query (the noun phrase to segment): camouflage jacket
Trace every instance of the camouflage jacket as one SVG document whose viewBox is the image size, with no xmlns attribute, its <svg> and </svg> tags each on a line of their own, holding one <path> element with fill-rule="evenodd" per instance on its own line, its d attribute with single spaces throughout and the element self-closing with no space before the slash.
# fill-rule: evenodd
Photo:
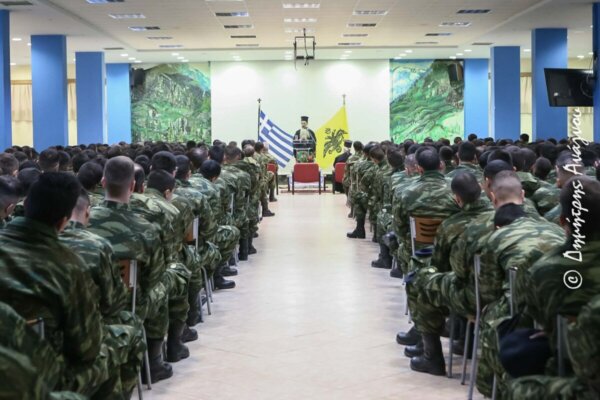
<svg viewBox="0 0 600 400">
<path fill-rule="evenodd" d="M 558 225 L 560 224 L 560 217 L 562 212 L 562 208 L 560 204 L 560 203 L 555 206 L 549 211 L 544 214 L 544 218 L 549 221 Z"/>
<path fill-rule="evenodd" d="M 238 191 L 237 181 L 234 175 L 229 171 L 222 170 L 221 174 L 218 179 L 214 182 L 215 186 L 219 191 L 219 195 L 221 204 L 221 213 L 220 211 L 221 218 L 219 221 L 219 225 L 232 225 L 234 221 L 233 215 L 235 200 L 238 195 L 239 190 Z M 243 197 L 243 193 L 239 194 L 239 195 Z"/>
<path fill-rule="evenodd" d="M 541 185 L 538 179 L 530 173 L 522 171 L 518 171 L 517 174 L 521 182 L 526 197 L 529 198 L 541 187 Z"/>
<path fill-rule="evenodd" d="M 450 262 L 452 251 L 456 248 L 455 244 L 459 238 L 464 232 L 467 225 L 480 215 L 486 212 L 494 210 L 487 198 L 481 198 L 473 203 L 467 204 L 457 213 L 452 215 L 443 221 L 439 228 L 436 236 L 433 254 L 431 262 L 432 266 L 436 267 L 439 272 L 449 272 L 453 270 Z"/>
<path fill-rule="evenodd" d="M 188 198 L 194 205 L 194 216 L 199 219 L 198 228 L 198 236 L 201 241 L 209 241 L 216 234 L 218 227 L 217 221 L 215 216 L 212 212 L 212 208 L 208 197 L 203 194 L 197 187 L 193 186 L 190 181 L 177 180 L 177 187 L 175 193 Z"/>
<path fill-rule="evenodd" d="M 451 162 L 453 161 L 444 161 L 445 168 L 444 170 L 444 174 L 447 174 L 451 172 L 456 169 L 456 166 Z"/>
<path fill-rule="evenodd" d="M 386 210 L 387 212 L 391 212 L 392 208 L 392 204 L 393 194 L 396 187 L 406 174 L 405 170 L 399 169 L 391 169 L 388 174 L 384 176 L 383 182 L 382 201 L 382 208 Z"/>
<path fill-rule="evenodd" d="M 560 189 L 557 187 L 549 184 L 544 181 L 539 181 L 540 186 L 531 197 L 531 199 L 535 204 L 536 208 L 541 215 L 545 214 L 553 208 L 559 203 Z"/>
<path fill-rule="evenodd" d="M 600 391 L 600 341 L 597 340 L 600 335 L 600 295 L 596 295 L 582 308 L 578 315 L 576 322 L 570 325 L 568 329 L 567 338 L 568 352 L 575 375 L 579 377 L 591 387 L 595 388 L 597 395 Z"/>
<path fill-rule="evenodd" d="M 94 297 L 89 295 L 93 285 L 89 271 L 79 256 L 59 242 L 55 229 L 33 220 L 18 216 L 0 234 L 0 301 L 7 303 L 20 315 L 28 320 L 43 318 L 45 323 L 45 336 L 55 351 L 63 355 L 69 366 L 81 367 L 93 361 L 99 354 L 103 335 L 102 320 Z"/>
<path fill-rule="evenodd" d="M 247 157 L 242 160 L 236 162 L 232 165 L 242 171 L 247 173 L 250 178 L 250 188 L 248 193 L 251 200 L 255 202 L 259 200 L 260 192 L 260 166 L 253 157 Z"/>
<path fill-rule="evenodd" d="M 472 163 L 464 163 L 462 162 L 457 166 L 450 172 L 446 173 L 446 177 L 451 181 L 454 177 L 463 172 L 470 172 L 475 175 L 478 181 L 482 181 L 483 177 L 483 172 L 479 165 Z"/>
<path fill-rule="evenodd" d="M 163 246 L 159 235 L 160 227 L 146 220 L 138 214 L 134 213 L 128 204 L 105 200 L 99 205 L 92 208 L 88 230 L 109 241 L 112 247 L 117 260 L 137 260 L 139 269 L 139 282 L 136 299 L 138 312 L 143 318 L 144 314 L 143 307 L 146 305 L 150 291 L 160 282 L 166 269 Z"/>
<path fill-rule="evenodd" d="M 99 309 L 106 323 L 119 323 L 118 313 L 128 306 L 128 290 L 121 277 L 120 268 L 116 261 L 110 242 L 94 233 L 86 230 L 82 223 L 71 220 L 59 237 L 60 241 L 80 256 L 83 260 L 97 287 Z"/>
<path fill-rule="evenodd" d="M 438 171 L 426 171 L 408 187 L 404 189 L 403 193 L 394 212 L 394 219 L 398 229 L 397 234 L 404 236 L 410 232 L 409 216 L 417 216 L 446 219 L 460 210 L 454 199 L 450 190 L 447 185 L 443 174 Z"/>
<path fill-rule="evenodd" d="M 386 179 L 390 178 L 392 171 L 392 169 L 387 161 L 384 160 L 378 164 L 376 164 L 375 173 L 372 185 L 372 189 L 370 195 L 369 203 L 376 212 L 383 207 L 383 200 L 386 182 Z"/>
<path fill-rule="evenodd" d="M 392 202 L 391 211 L 392 215 L 396 215 L 399 211 L 401 204 L 400 200 L 405 190 L 409 187 L 420 178 L 420 175 L 412 175 L 410 176 L 404 171 L 396 176 L 397 179 L 394 190 L 392 194 Z M 399 230 L 398 221 L 394 218 L 392 226 L 393 231 L 399 234 Z"/>
<path fill-rule="evenodd" d="M 480 287 L 482 301 L 484 305 L 497 300 L 504 295 L 507 301 L 511 290 L 508 283 L 509 269 L 513 267 L 517 268 L 517 279 L 527 271 L 541 256 L 564 243 L 565 239 L 564 231 L 555 225 L 546 222 L 542 222 L 526 217 L 522 217 L 509 224 L 498 229 L 490 236 L 481 256 L 481 264 Z M 518 309 L 522 309 L 523 290 L 528 291 L 525 287 L 515 287 L 513 298 Z"/>
<path fill-rule="evenodd" d="M 233 185 L 237 188 L 234 193 L 233 212 L 233 220 L 236 226 L 240 229 L 247 221 L 247 209 L 249 205 L 249 198 L 251 187 L 251 179 L 249 174 L 243 171 L 232 164 L 224 164 L 222 167 L 222 177 L 230 182 L 229 185 Z"/>
<path fill-rule="evenodd" d="M 362 155 L 362 153 L 355 153 L 350 156 L 346 162 L 345 170 L 343 180 L 343 186 L 346 188 L 350 188 L 351 184 L 351 179 L 352 171 L 355 165 L 360 159 Z"/>
<path fill-rule="evenodd" d="M 218 224 L 221 218 L 222 209 L 221 205 L 220 192 L 218 188 L 211 182 L 199 174 L 194 174 L 190 181 L 193 187 L 203 194 L 209 203 L 214 220 Z"/>
</svg>

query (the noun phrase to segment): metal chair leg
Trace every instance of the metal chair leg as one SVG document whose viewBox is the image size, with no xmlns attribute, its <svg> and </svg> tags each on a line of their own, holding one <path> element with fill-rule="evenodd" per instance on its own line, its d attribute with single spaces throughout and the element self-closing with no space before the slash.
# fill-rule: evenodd
<svg viewBox="0 0 600 400">
<path fill-rule="evenodd" d="M 150 390 L 152 389 L 151 382 L 151 376 L 149 362 L 149 356 L 148 351 L 147 349 L 144 353 L 144 357 L 145 371 L 147 383 L 147 389 Z M 147 340 L 145 328 L 142 329 L 143 336 L 145 343 L 148 343 Z"/>
<path fill-rule="evenodd" d="M 210 284 L 207 272 L 205 268 L 202 268 L 203 273 L 204 277 L 204 283 L 205 281 L 204 288 L 206 293 L 207 299 L 207 303 L 206 301 L 208 315 L 212 315 L 211 305 L 212 299 L 211 291 L 210 288 Z"/>
<path fill-rule="evenodd" d="M 496 375 L 494 375 L 493 382 L 492 395 L 491 399 L 494 400 L 496 399 L 497 393 L 497 380 Z"/>
<path fill-rule="evenodd" d="M 449 356 L 447 377 L 451 379 L 453 376 L 453 349 L 454 341 L 455 321 L 454 314 L 450 314 L 450 321 L 449 344 Z"/>
<path fill-rule="evenodd" d="M 210 278 L 209 293 L 209 299 L 212 304 L 213 302 L 213 293 L 215 286 L 214 281 L 214 277 L 212 277 Z"/>
<path fill-rule="evenodd" d="M 140 373 L 138 375 L 137 390 L 138 394 L 138 398 L 139 400 L 143 400 L 143 394 L 142 383 L 142 379 L 141 370 Z"/>
<path fill-rule="evenodd" d="M 471 364 L 470 381 L 468 395 L 468 400 L 472 400 L 475 383 L 476 379 L 477 371 L 477 354 L 479 338 L 480 330 L 479 326 L 479 322 L 477 319 L 475 322 L 474 332 L 475 332 L 473 341 L 472 360 Z M 467 352 L 465 351 L 465 357 Z"/>
<path fill-rule="evenodd" d="M 463 358 L 462 363 L 462 368 L 461 385 L 464 385 L 466 380 L 466 373 L 468 353 L 468 349 L 471 343 L 470 344 L 471 335 L 471 331 L 473 328 L 472 321 L 469 320 L 467 323 L 465 335 L 465 342 Z M 471 357 L 473 358 L 476 356 L 474 355 Z"/>
</svg>

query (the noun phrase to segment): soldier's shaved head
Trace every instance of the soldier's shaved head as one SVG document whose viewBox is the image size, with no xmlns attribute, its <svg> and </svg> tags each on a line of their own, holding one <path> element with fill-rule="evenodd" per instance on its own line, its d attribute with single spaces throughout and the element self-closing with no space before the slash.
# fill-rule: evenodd
<svg viewBox="0 0 600 400">
<path fill-rule="evenodd" d="M 245 157 L 251 157 L 254 155 L 255 151 L 254 145 L 248 144 L 244 146 L 243 151 Z"/>
<path fill-rule="evenodd" d="M 119 156 L 109 159 L 105 166 L 103 179 L 105 188 L 108 196 L 120 197 L 127 193 L 130 189 L 134 180 L 134 164 L 132 160 L 124 156 Z"/>
<path fill-rule="evenodd" d="M 500 171 L 494 178 L 491 184 L 491 191 L 493 195 L 493 202 L 495 207 L 498 208 L 506 204 L 513 203 L 518 205 L 523 203 L 524 199 L 524 192 L 522 188 L 522 185 L 518 177 L 514 171 Z"/>
<path fill-rule="evenodd" d="M 385 153 L 383 149 L 380 145 L 375 145 L 370 149 L 369 153 L 369 157 L 371 157 L 373 161 L 375 161 L 378 163 L 382 161 L 385 157 Z"/>
<path fill-rule="evenodd" d="M 224 151 L 224 156 L 225 160 L 227 163 L 231 163 L 236 161 L 240 159 L 242 155 L 242 152 L 238 147 L 234 146 L 227 146 Z"/>
<path fill-rule="evenodd" d="M 181 155 L 177 155 L 176 158 L 177 166 L 176 179 L 185 180 L 189 179 L 190 169 L 191 164 L 189 159 L 187 156 Z"/>
<path fill-rule="evenodd" d="M 207 160 L 208 158 L 208 149 L 204 146 L 196 148 L 190 150 L 187 155 L 190 160 L 192 164 L 194 169 L 199 169 L 203 162 Z"/>
<path fill-rule="evenodd" d="M 29 218 L 54 228 L 61 230 L 69 219 L 74 208 L 81 190 L 81 186 L 76 177 L 70 174 L 62 172 L 46 172 L 40 176 L 38 180 L 31 187 L 30 192 L 25 202 L 25 216 Z"/>
<path fill-rule="evenodd" d="M 572 176 L 583 174 L 584 170 L 584 166 L 579 160 L 575 160 L 572 153 L 568 151 L 563 151 L 558 157 L 556 161 L 556 168 L 557 176 L 556 185 L 560 188 L 562 188 L 564 183 L 568 181 Z"/>
<path fill-rule="evenodd" d="M 463 205 L 473 203 L 479 199 L 481 195 L 481 188 L 477 179 L 474 174 L 465 171 L 465 172 L 457 174 L 453 179 L 451 183 L 451 189 L 454 194 L 459 197 Z"/>
<path fill-rule="evenodd" d="M 174 173 L 177 167 L 176 157 L 171 153 L 167 151 L 160 151 L 153 155 L 151 162 L 151 170 L 164 170 L 171 174 Z"/>
<path fill-rule="evenodd" d="M 419 166 L 425 171 L 435 171 L 440 169 L 440 164 L 441 160 L 437 151 L 434 147 L 427 146 L 419 148 L 416 152 L 416 159 Z"/>
<path fill-rule="evenodd" d="M 405 161 L 405 168 L 408 174 L 411 175 L 417 172 L 418 163 L 417 165 L 417 163 L 415 154 L 410 154 L 406 156 Z"/>
<path fill-rule="evenodd" d="M 387 159 L 391 167 L 395 169 L 400 168 L 402 165 L 403 161 L 402 152 L 398 149 L 394 149 L 396 150 L 389 151 L 387 155 Z"/>
<path fill-rule="evenodd" d="M 146 175 L 145 170 L 140 164 L 136 163 L 134 165 L 134 179 L 135 183 L 134 190 L 135 193 L 143 193 L 144 191 L 144 183 Z"/>
</svg>

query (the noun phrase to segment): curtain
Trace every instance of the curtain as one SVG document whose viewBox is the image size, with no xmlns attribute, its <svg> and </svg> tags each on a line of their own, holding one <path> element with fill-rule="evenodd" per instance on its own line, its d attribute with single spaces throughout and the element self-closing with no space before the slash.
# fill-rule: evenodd
<svg viewBox="0 0 600 400">
<path fill-rule="evenodd" d="M 20 82 L 11 85 L 12 121 L 17 123 L 24 122 L 33 122 L 32 103 L 32 87 L 31 82 Z M 68 109 L 68 121 L 76 121 L 77 117 L 76 104 L 76 86 L 74 82 L 69 82 L 67 87 Z"/>
</svg>

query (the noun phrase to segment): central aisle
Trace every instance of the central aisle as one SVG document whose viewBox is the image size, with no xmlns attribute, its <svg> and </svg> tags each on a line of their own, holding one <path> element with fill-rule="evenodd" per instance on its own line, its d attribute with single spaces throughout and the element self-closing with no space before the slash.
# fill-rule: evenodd
<svg viewBox="0 0 600 400">
<path fill-rule="evenodd" d="M 154 384 L 152 392 L 144 391 L 145 399 L 210 400 L 356 399 L 410 399 L 414 396 L 423 399 L 466 399 L 466 388 L 455 379 L 435 377 L 410 371 L 408 359 L 402 354 L 403 348 L 395 343 L 396 331 L 410 327 L 403 313 L 403 291 L 401 280 L 389 278 L 389 271 L 370 268 L 370 263 L 376 256 L 378 247 L 369 240 L 349 240 L 344 236 L 352 227 L 343 195 L 303 193 L 294 196 L 282 193 L 277 203 L 270 203 L 277 216 L 264 219 L 260 226 L 260 237 L 254 241 L 259 254 L 251 256 L 249 261 L 240 263 L 236 290 L 214 292 L 213 316 L 205 316 L 205 322 L 196 326 L 200 339 L 190 344 L 191 357 L 173 365 L 174 375 L 172 379 Z"/>
</svg>

